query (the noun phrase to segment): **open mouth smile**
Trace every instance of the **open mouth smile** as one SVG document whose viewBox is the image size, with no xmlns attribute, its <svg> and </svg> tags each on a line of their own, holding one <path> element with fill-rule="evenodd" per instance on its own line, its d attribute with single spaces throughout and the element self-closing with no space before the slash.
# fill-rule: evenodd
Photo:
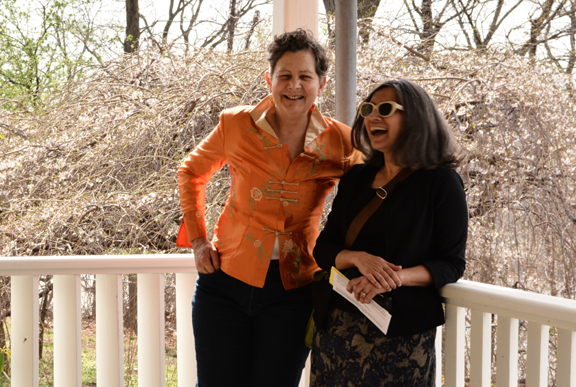
<svg viewBox="0 0 576 387">
<path fill-rule="evenodd" d="M 370 132 L 372 135 L 381 134 L 387 133 L 388 131 L 387 129 L 379 127 L 373 127 L 375 128 L 370 128 Z"/>
<path fill-rule="evenodd" d="M 284 97 L 288 98 L 290 100 L 297 100 L 304 99 L 304 96 L 292 96 L 284 95 Z"/>
</svg>

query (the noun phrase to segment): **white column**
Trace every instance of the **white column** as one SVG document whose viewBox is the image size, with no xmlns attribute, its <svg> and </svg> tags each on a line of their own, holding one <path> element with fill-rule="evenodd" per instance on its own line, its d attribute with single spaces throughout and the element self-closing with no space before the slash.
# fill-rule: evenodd
<svg viewBox="0 0 576 387">
<path fill-rule="evenodd" d="M 576 386 L 576 332 L 564 329 L 558 329 L 558 345 L 557 358 L 556 381 L 557 386 Z"/>
<path fill-rule="evenodd" d="M 443 360 L 442 356 L 443 350 L 442 352 L 443 340 L 443 326 L 438 326 L 437 328 L 435 342 L 436 367 L 436 373 L 435 378 L 436 382 L 436 386 L 440 387 L 442 384 L 442 368 Z"/>
<path fill-rule="evenodd" d="M 165 280 L 163 274 L 138 274 L 138 383 L 139 387 L 161 387 L 165 386 L 165 356 L 164 303 L 164 284 Z"/>
<path fill-rule="evenodd" d="M 81 387 L 81 298 L 80 275 L 54 275 L 54 284 L 54 385 L 60 387 Z"/>
<path fill-rule="evenodd" d="M 273 27 L 272 31 L 273 35 L 281 34 L 285 32 L 292 31 L 298 28 L 302 28 L 310 30 L 316 36 L 318 36 L 318 0 L 273 0 Z"/>
<path fill-rule="evenodd" d="M 497 320 L 498 325 L 497 329 L 497 383 L 498 387 L 517 387 L 518 383 L 518 329 L 519 323 L 518 319 L 498 315 Z"/>
<path fill-rule="evenodd" d="M 101 274 L 96 276 L 96 339 L 97 361 L 97 385 L 100 387 L 124 387 L 124 380 L 123 310 L 122 308 L 123 304 L 122 279 L 121 275 L 107 275 Z"/>
<path fill-rule="evenodd" d="M 475 310 L 471 310 L 471 337 L 470 360 L 470 387 L 490 387 L 491 383 L 491 314 Z"/>
<path fill-rule="evenodd" d="M 528 344 L 527 348 L 528 356 L 527 360 L 526 385 L 528 387 L 539 387 L 548 385 L 548 356 L 549 334 L 549 327 L 538 323 L 530 322 L 528 324 Z"/>
<path fill-rule="evenodd" d="M 465 309 L 454 305 L 446 304 L 446 325 L 445 332 L 446 337 L 445 360 L 445 387 L 464 387 L 464 381 L 465 377 L 464 372 L 465 338 Z"/>
<path fill-rule="evenodd" d="M 12 386 L 25 387 L 35 387 L 39 386 L 39 299 L 38 276 L 11 276 L 11 360 Z"/>
<path fill-rule="evenodd" d="M 196 381 L 196 363 L 194 341 L 191 317 L 191 302 L 193 295 L 197 274 L 195 273 L 176 273 L 176 304 L 177 326 L 177 352 L 178 386 L 194 386 Z"/>
</svg>

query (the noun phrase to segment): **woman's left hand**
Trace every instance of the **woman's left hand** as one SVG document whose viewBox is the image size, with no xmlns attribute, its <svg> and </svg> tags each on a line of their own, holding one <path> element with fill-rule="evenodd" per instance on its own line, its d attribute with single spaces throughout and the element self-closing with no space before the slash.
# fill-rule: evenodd
<svg viewBox="0 0 576 387">
<path fill-rule="evenodd" d="M 354 294 L 356 300 L 362 303 L 367 304 L 378 294 L 387 292 L 387 290 L 383 288 L 377 288 L 364 276 L 363 276 L 350 280 L 347 286 L 347 291 Z"/>
</svg>

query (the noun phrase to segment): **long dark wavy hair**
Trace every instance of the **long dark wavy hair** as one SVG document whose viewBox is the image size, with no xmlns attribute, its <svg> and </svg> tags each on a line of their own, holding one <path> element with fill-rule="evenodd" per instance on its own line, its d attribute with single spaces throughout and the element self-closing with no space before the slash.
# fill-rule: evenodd
<svg viewBox="0 0 576 387">
<path fill-rule="evenodd" d="M 421 169 L 432 169 L 442 165 L 455 168 L 462 164 L 465 158 L 465 153 L 456 141 L 448 124 L 438 109 L 430 95 L 421 87 L 411 81 L 404 79 L 394 79 L 378 85 L 362 102 L 369 102 L 376 92 L 387 87 L 394 88 L 398 101 L 404 108 L 404 124 L 391 151 L 394 156 L 394 161 L 400 166 L 414 170 Z M 364 123 L 364 119 L 357 110 L 357 117 L 353 123 L 351 135 L 354 147 L 364 154 L 365 163 L 381 168 L 385 163 L 383 153 L 372 148 Z"/>
</svg>

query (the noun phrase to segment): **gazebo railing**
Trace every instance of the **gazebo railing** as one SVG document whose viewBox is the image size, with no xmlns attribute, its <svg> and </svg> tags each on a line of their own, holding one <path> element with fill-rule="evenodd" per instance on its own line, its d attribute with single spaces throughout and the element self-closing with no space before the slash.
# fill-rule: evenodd
<svg viewBox="0 0 576 387">
<path fill-rule="evenodd" d="M 0 257 L 0 275 L 11 276 L 11 364 L 12 386 L 35 387 L 39 385 L 38 335 L 39 311 L 39 292 L 38 275 L 54 275 L 54 385 L 60 387 L 81 386 L 81 294 L 80 275 L 91 274 L 96 275 L 96 356 L 98 386 L 119 387 L 124 386 L 123 310 L 122 275 L 137 273 L 138 280 L 138 386 L 143 387 L 165 386 L 164 274 L 176 272 L 176 317 L 178 386 L 194 386 L 196 376 L 194 346 L 191 321 L 191 303 L 196 275 L 192 254 L 167 254 L 162 255 L 75 256 L 57 257 Z M 576 301 L 462 280 L 441 289 L 446 305 L 446 323 L 437 336 L 437 386 L 463 387 L 465 383 L 465 358 L 469 354 L 470 363 L 469 378 L 471 387 L 491 385 L 493 364 L 491 355 L 493 315 L 497 315 L 496 380 L 498 387 L 518 386 L 518 341 L 520 320 L 528 323 L 526 386 L 548 386 L 548 347 L 550 327 L 556 328 L 558 336 L 555 376 L 556 387 L 576 386 Z M 471 310 L 469 353 L 466 353 L 466 309 Z M 308 385 L 304 376 L 300 386 Z M 443 330 L 445 347 L 441 348 Z"/>
</svg>

